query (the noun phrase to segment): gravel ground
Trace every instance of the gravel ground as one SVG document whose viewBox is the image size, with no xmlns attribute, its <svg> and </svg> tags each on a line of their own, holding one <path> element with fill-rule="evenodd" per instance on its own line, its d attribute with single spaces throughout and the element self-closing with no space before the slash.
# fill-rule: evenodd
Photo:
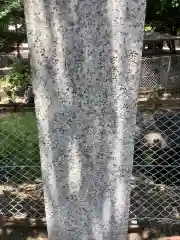
<svg viewBox="0 0 180 240">
<path fill-rule="evenodd" d="M 168 186 L 161 184 L 148 183 L 145 181 L 141 182 L 133 187 L 131 199 L 130 218 L 133 219 L 144 219 L 144 218 L 153 220 L 156 219 L 165 219 L 171 221 L 180 221 L 180 192 L 178 186 Z M 25 184 L 21 185 L 5 184 L 0 184 L 0 214 L 12 218 L 12 217 L 16 220 L 21 220 L 29 218 L 39 219 L 40 218 L 44 219 L 45 214 L 44 211 L 44 206 L 42 184 Z"/>
<path fill-rule="evenodd" d="M 42 185 L 40 184 L 24 184 L 20 185 L 6 184 L 0 184 L 0 214 L 1 214 L 8 217 L 13 217 L 14 219 L 21 220 L 29 218 L 42 218 L 45 216 L 44 211 L 44 207 L 43 194 Z"/>
<path fill-rule="evenodd" d="M 14 227 L 12 228 L 8 228 L 5 230 L 1 231 L 0 235 L 0 239 L 3 240 L 41 240 L 45 239 L 46 236 L 47 238 L 47 232 L 45 228 L 37 228 L 23 227 L 17 228 L 19 227 Z"/>
<path fill-rule="evenodd" d="M 164 222 L 168 221 L 171 222 L 180 222 L 180 187 L 175 185 L 169 186 L 162 184 L 156 184 L 152 182 L 148 181 L 150 182 L 144 180 L 140 183 L 134 186 L 133 191 L 132 189 L 131 199 L 130 218 L 133 219 L 143 219 L 158 220 Z"/>
</svg>

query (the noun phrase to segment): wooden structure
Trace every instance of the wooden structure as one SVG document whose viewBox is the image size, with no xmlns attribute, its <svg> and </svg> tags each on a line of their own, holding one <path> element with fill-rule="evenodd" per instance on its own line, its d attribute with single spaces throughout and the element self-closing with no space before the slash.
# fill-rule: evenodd
<svg viewBox="0 0 180 240">
<path fill-rule="evenodd" d="M 164 57 L 164 54 L 176 54 L 176 50 L 175 43 L 176 41 L 180 40 L 180 36 L 174 36 L 167 33 L 151 32 L 145 32 L 144 35 L 144 42 L 143 55 L 156 55 L 163 54 Z M 163 48 L 165 44 L 168 46 L 169 50 L 164 50 L 164 48 Z"/>
</svg>

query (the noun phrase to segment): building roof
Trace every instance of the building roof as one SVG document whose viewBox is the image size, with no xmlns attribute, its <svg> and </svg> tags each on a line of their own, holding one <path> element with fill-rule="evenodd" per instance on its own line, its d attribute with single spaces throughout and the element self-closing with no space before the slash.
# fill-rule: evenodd
<svg viewBox="0 0 180 240">
<path fill-rule="evenodd" d="M 144 35 L 144 41 L 151 41 L 166 40 L 180 40 L 180 36 L 174 36 L 170 34 L 166 33 L 152 32 L 145 32 Z"/>
</svg>

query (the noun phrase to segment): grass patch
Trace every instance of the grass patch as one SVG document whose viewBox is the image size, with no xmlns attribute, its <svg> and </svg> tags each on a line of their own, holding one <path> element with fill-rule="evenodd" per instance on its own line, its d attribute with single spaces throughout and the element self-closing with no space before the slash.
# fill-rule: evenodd
<svg viewBox="0 0 180 240">
<path fill-rule="evenodd" d="M 15 182 L 21 182 L 29 180 L 33 180 L 35 178 L 40 177 L 40 159 L 39 152 L 37 131 L 36 120 L 35 115 L 30 112 L 28 113 L 16 113 L 10 114 L 3 116 L 0 113 L 0 175 L 3 176 L 6 174 L 8 178 Z"/>
</svg>

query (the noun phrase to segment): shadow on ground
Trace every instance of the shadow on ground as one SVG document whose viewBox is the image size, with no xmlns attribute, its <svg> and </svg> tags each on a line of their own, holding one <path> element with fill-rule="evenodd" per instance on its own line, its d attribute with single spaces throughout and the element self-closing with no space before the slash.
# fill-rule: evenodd
<svg viewBox="0 0 180 240">
<path fill-rule="evenodd" d="M 36 218 L 36 219 L 45 217 L 44 206 L 43 194 L 42 185 L 40 184 L 23 184 L 19 185 L 7 184 L 0 184 L 0 215 L 2 214 L 3 216 L 10 217 L 14 217 L 18 219 L 25 219 L 28 217 Z"/>
<path fill-rule="evenodd" d="M 44 238 L 47 238 L 47 231 L 45 227 L 10 227 L 5 229 L 1 230 L 0 235 L 0 239 L 3 240 L 40 240 Z M 142 238 L 142 240 L 147 240 L 154 239 L 154 240 L 163 238 L 163 239 L 170 236 L 180 235 L 180 224 L 165 224 L 154 222 L 150 222 L 152 223 L 146 223 L 142 224 L 142 234 L 140 234 Z M 137 235 L 132 235 L 132 231 L 130 235 L 129 233 L 129 240 L 136 240 L 136 237 L 138 237 L 138 233 Z"/>
<path fill-rule="evenodd" d="M 166 223 L 159 222 L 155 221 L 150 221 L 152 222 L 145 222 L 140 224 L 143 231 L 142 236 L 142 240 L 159 239 L 160 239 L 172 236 L 180 236 L 180 223 L 176 224 L 170 222 Z"/>
<path fill-rule="evenodd" d="M 1 240 L 41 240 L 39 239 L 43 238 L 47 237 L 47 232 L 45 227 L 34 228 L 30 227 L 10 227 L 12 228 L 8 228 L 1 230 L 0 237 Z"/>
</svg>

